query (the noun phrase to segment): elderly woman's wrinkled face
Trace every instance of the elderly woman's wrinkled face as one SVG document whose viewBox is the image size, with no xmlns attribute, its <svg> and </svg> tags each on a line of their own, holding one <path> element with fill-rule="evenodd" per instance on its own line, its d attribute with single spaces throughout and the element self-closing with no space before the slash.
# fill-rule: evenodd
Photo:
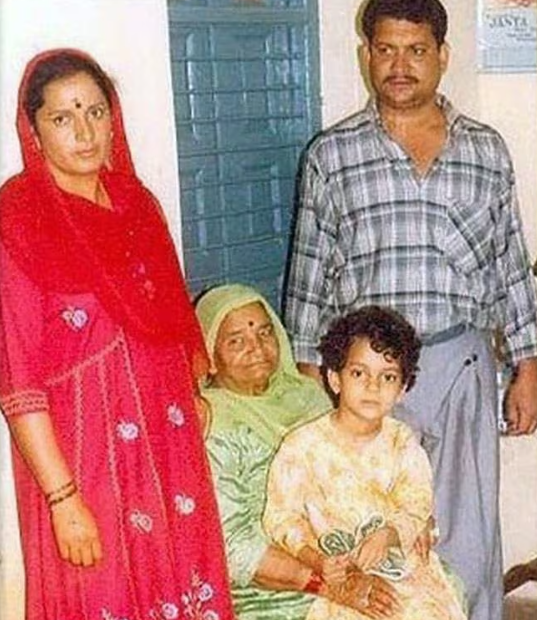
<svg viewBox="0 0 537 620">
<path fill-rule="evenodd" d="M 257 395 L 262 393 L 267 389 L 270 378 L 277 368 L 279 363 L 279 347 L 272 322 L 266 311 L 261 303 L 255 302 L 230 312 L 220 326 L 215 343 L 214 358 L 215 373 L 213 377 L 215 384 L 235 392 L 248 395 Z"/>
</svg>

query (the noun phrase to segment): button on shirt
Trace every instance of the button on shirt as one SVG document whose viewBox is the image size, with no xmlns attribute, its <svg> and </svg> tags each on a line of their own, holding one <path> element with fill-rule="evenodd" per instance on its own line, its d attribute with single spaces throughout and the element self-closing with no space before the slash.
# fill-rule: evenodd
<svg viewBox="0 0 537 620">
<path fill-rule="evenodd" d="M 518 212 L 512 164 L 504 141 L 495 130 L 458 113 L 443 96 L 437 99 L 447 121 L 448 136 L 444 149 L 424 176 L 419 176 L 410 157 L 383 129 L 375 103 L 371 101 L 363 111 L 316 137 L 306 153 L 301 180 L 301 194 L 286 301 L 286 324 L 292 336 L 297 361 L 320 364 L 317 345 L 333 319 L 366 304 L 387 305 L 401 312 L 424 337 L 460 324 L 491 330 L 501 326 L 506 337 L 507 356 L 512 363 L 537 354 L 536 293 Z"/>
</svg>

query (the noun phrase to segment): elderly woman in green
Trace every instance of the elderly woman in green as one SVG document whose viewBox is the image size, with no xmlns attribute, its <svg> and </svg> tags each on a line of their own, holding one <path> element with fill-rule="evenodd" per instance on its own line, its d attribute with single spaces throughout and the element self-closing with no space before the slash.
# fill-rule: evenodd
<svg viewBox="0 0 537 620">
<path fill-rule="evenodd" d="M 327 396 L 315 381 L 299 373 L 295 365 L 286 333 L 278 317 L 263 297 L 252 288 L 239 285 L 228 285 L 212 289 L 199 300 L 196 311 L 204 332 L 211 363 L 210 376 L 202 392 L 208 411 L 208 432 L 206 443 L 213 473 L 224 531 L 235 610 L 239 620 L 303 620 L 313 599 L 312 595 L 323 596 L 365 612 L 374 618 L 388 618 L 396 605 L 391 587 L 381 579 L 360 573 L 349 574 L 345 582 L 336 588 L 329 588 L 323 581 L 322 568 L 308 563 L 308 558 L 298 560 L 271 545 L 262 528 L 261 519 L 265 502 L 266 477 L 272 457 L 284 434 L 297 425 L 327 411 L 331 406 Z"/>
</svg>

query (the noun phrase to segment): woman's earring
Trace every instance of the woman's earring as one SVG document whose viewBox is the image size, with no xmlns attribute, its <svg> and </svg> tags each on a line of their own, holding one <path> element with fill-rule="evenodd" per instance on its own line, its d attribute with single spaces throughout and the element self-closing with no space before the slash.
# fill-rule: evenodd
<svg viewBox="0 0 537 620">
<path fill-rule="evenodd" d="M 111 156 L 112 150 L 111 146 L 110 146 L 108 154 L 104 163 L 105 167 L 109 170 L 112 170 L 112 163 Z M 109 137 L 110 141 L 110 145 L 112 144 L 113 140 L 113 135 L 114 137 L 113 131 L 110 131 Z"/>
<path fill-rule="evenodd" d="M 36 130 L 32 126 L 31 130 L 31 134 L 37 149 L 37 150 L 41 151 L 42 149 L 41 143 L 38 135 Z"/>
</svg>

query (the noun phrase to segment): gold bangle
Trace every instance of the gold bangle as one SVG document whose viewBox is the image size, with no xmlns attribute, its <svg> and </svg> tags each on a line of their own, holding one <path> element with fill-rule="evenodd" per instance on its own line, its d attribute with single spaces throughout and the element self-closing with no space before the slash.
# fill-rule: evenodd
<svg viewBox="0 0 537 620">
<path fill-rule="evenodd" d="M 78 490 L 76 484 L 72 481 L 72 486 L 68 488 L 63 494 L 58 497 L 54 497 L 47 502 L 49 509 L 58 504 L 73 496 Z"/>
<path fill-rule="evenodd" d="M 45 499 L 48 503 L 53 497 L 54 496 L 60 494 L 75 485 L 73 478 L 66 483 L 62 485 L 56 489 L 52 491 L 51 491 L 45 495 Z"/>
</svg>

